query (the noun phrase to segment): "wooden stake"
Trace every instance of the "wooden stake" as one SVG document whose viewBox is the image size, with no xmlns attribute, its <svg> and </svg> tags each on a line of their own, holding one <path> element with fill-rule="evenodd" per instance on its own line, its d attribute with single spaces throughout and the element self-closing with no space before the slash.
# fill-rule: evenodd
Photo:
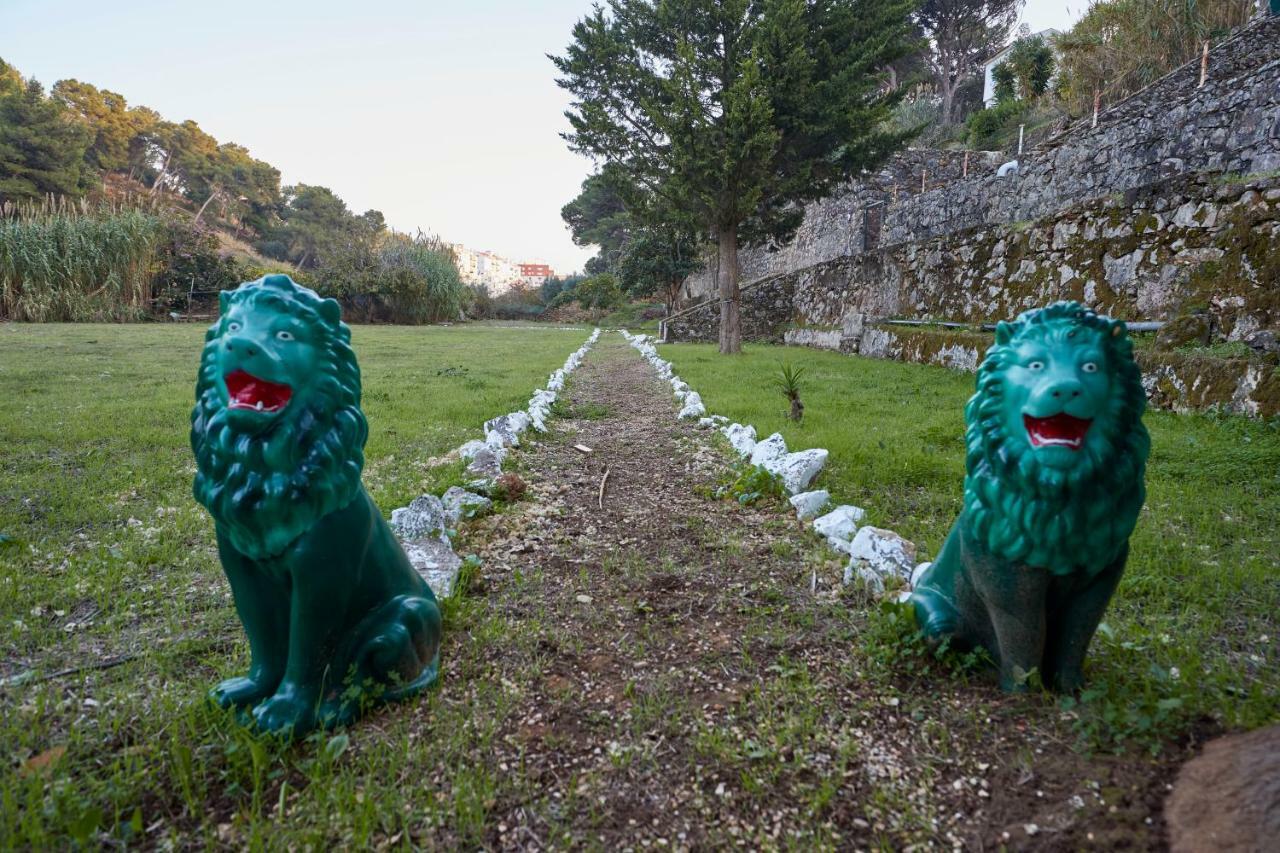
<svg viewBox="0 0 1280 853">
<path fill-rule="evenodd" d="M 970 153 L 967 149 L 964 153 L 962 172 L 962 177 L 967 178 L 968 169 L 969 165 L 969 159 Z"/>
<path fill-rule="evenodd" d="M 1207 77 L 1207 73 L 1209 53 L 1209 42 L 1205 41 L 1203 47 L 1200 76 L 1198 88 L 1202 88 L 1205 84 Z"/>
<path fill-rule="evenodd" d="M 1092 127 L 1097 128 L 1101 98 L 1101 89 L 1095 89 L 1094 98 L 1094 106 L 1092 123 Z"/>
<path fill-rule="evenodd" d="M 927 170 L 922 169 L 921 192 L 925 192 L 926 186 Z"/>
<path fill-rule="evenodd" d="M 601 481 L 598 497 L 598 505 L 601 510 L 603 510 L 603 503 L 605 492 L 607 482 L 611 471 L 611 467 L 606 467 L 606 470 Z"/>
</svg>

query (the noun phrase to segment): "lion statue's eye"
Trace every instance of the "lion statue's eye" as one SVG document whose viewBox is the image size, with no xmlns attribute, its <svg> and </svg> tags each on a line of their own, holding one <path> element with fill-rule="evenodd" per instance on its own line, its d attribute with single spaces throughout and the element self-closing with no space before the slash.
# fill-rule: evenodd
<svg viewBox="0 0 1280 853">
<path fill-rule="evenodd" d="M 239 332 L 242 327 L 241 323 L 237 322 L 232 322 L 227 325 L 227 331 L 232 333 Z"/>
<path fill-rule="evenodd" d="M 1087 362 L 1082 365 L 1082 371 L 1086 373 L 1094 373 L 1098 371 L 1098 367 L 1097 363 L 1093 362 Z"/>
<path fill-rule="evenodd" d="M 276 338 L 281 341 L 292 341 L 296 338 L 291 332 L 284 330 L 276 332 Z"/>
<path fill-rule="evenodd" d="M 1044 369 L 1045 365 L 1043 361 L 1035 360 L 1028 363 L 1027 368 L 1032 371 L 1040 371 Z"/>
</svg>

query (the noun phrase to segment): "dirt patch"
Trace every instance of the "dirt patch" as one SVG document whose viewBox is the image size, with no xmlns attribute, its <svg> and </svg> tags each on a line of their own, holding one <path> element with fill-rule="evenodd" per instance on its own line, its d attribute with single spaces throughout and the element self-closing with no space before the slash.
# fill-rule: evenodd
<svg viewBox="0 0 1280 853">
<path fill-rule="evenodd" d="M 1164 846 L 1160 807 L 1175 759 L 1085 756 L 1072 750 L 1055 707 L 1028 715 L 1026 699 L 1007 699 L 985 682 L 872 678 L 860 642 L 866 614 L 841 596 L 838 564 L 784 513 L 705 496 L 729 463 L 707 433 L 676 419 L 669 391 L 617 335 L 604 335 L 564 396 L 568 418 L 556 421 L 551 436 L 514 456 L 533 500 L 483 523 L 478 533 L 484 615 L 510 642 L 491 642 L 484 659 L 449 677 L 500 685 L 509 707 L 500 715 L 476 702 L 476 718 L 493 720 L 492 751 L 480 758 L 499 783 L 487 804 L 482 843 L 491 847 L 583 846 L 600 848 L 762 846 L 904 847 L 909 845 L 1073 849 L 1092 845 L 1150 850 Z"/>
</svg>

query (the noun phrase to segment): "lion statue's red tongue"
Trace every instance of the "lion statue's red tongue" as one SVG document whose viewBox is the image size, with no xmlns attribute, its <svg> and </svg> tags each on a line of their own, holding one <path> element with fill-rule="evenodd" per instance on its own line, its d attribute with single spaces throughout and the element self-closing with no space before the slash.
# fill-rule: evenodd
<svg viewBox="0 0 1280 853">
<path fill-rule="evenodd" d="M 253 409 L 259 411 L 277 411 L 285 406 L 291 397 L 292 391 L 291 386 L 271 382 L 254 376 L 242 370 L 238 370 L 226 375 L 225 380 L 232 408 L 243 409 Z"/>
<path fill-rule="evenodd" d="M 1045 418 L 1038 418 L 1024 414 L 1024 424 L 1033 447 L 1050 446 L 1061 446 L 1073 449 L 1079 449 L 1093 420 L 1077 418 L 1065 413 L 1061 413 Z"/>
</svg>

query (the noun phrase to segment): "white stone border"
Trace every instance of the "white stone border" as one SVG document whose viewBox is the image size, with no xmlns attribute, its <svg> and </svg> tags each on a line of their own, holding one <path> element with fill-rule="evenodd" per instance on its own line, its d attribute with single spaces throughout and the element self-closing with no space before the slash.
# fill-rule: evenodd
<svg viewBox="0 0 1280 853">
<path fill-rule="evenodd" d="M 428 494 L 414 499 L 408 506 L 392 510 L 391 525 L 401 542 L 411 563 L 441 600 L 452 594 L 462 561 L 453 550 L 448 531 L 464 519 L 486 510 L 493 504 L 488 497 L 457 487 L 450 487 L 442 498 Z M 469 463 L 465 471 L 475 477 L 468 485 L 481 491 L 490 488 L 502 472 L 501 467 L 510 447 L 519 447 L 521 435 L 531 427 L 539 432 L 547 432 L 546 420 L 567 378 L 579 365 L 602 333 L 597 327 L 584 344 L 570 355 L 563 366 L 550 375 L 545 389 L 537 389 L 525 409 L 490 419 L 483 424 L 485 439 L 467 441 L 454 452 Z"/>
<path fill-rule="evenodd" d="M 928 564 L 915 565 L 916 545 L 892 531 L 859 525 L 866 513 L 862 508 L 851 505 L 840 505 L 820 515 L 832 502 L 827 490 L 805 491 L 827 462 L 828 451 L 820 448 L 788 453 L 784 437 L 779 432 L 757 442 L 755 426 L 732 423 L 724 416 L 707 414 L 700 395 L 676 376 L 670 363 L 658 356 L 652 336 L 636 335 L 621 329 L 621 334 L 657 371 L 671 386 L 676 399 L 683 404 L 678 417 L 685 419 L 698 418 L 699 427 L 719 429 L 738 454 L 754 465 L 779 476 L 790 495 L 790 502 L 801 520 L 811 520 L 811 527 L 836 551 L 851 558 L 844 571 L 843 581 L 847 585 L 857 579 L 876 595 L 884 595 L 885 579 L 892 576 L 898 577 L 907 588 L 897 596 L 904 601 L 913 584 Z"/>
</svg>

